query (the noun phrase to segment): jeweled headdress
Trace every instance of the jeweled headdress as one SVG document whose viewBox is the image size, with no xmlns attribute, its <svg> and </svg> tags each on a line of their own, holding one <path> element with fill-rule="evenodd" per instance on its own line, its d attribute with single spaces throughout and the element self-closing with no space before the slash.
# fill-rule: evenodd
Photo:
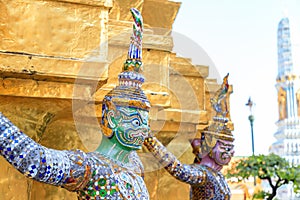
<svg viewBox="0 0 300 200">
<path fill-rule="evenodd" d="M 209 125 L 202 133 L 203 134 L 203 138 L 197 138 L 190 142 L 195 152 L 199 150 L 203 153 L 208 152 L 215 146 L 218 139 L 229 141 L 234 141 L 234 138 L 231 130 L 228 126 L 229 119 L 228 117 L 229 115 L 228 111 L 227 98 L 229 94 L 228 93 L 229 88 L 228 79 L 229 74 L 228 74 L 223 78 L 223 82 L 220 89 L 216 92 L 213 98 L 211 98 L 211 103 L 216 113 L 216 114 L 213 118 L 213 120 Z"/>
<path fill-rule="evenodd" d="M 216 139 L 220 139 L 230 141 L 234 141 L 234 138 L 230 129 L 227 125 L 228 125 L 229 120 L 228 116 L 229 116 L 228 108 L 228 104 L 227 100 L 229 87 L 228 81 L 229 73 L 223 78 L 223 82 L 220 89 L 216 92 L 213 98 L 211 98 L 211 102 L 212 106 L 216 112 L 216 116 L 213 117 L 213 122 L 205 129 L 204 134 L 206 135 L 210 135 L 216 138 Z"/>
<path fill-rule="evenodd" d="M 142 70 L 142 47 L 143 25 L 143 20 L 141 15 L 139 11 L 134 8 L 131 8 L 131 12 L 133 17 L 134 22 L 133 27 L 133 31 L 132 35 L 130 39 L 130 44 L 128 52 L 126 61 L 124 63 L 122 72 L 118 76 L 119 81 L 119 85 L 117 86 L 106 95 L 103 100 L 102 111 L 102 115 L 101 126 L 105 135 L 110 136 L 110 130 L 107 130 L 108 125 L 106 119 L 106 111 L 110 108 L 120 106 L 124 106 L 147 110 L 151 109 L 150 108 L 150 103 L 146 96 L 141 87 L 145 79 L 143 75 L 141 74 Z"/>
</svg>

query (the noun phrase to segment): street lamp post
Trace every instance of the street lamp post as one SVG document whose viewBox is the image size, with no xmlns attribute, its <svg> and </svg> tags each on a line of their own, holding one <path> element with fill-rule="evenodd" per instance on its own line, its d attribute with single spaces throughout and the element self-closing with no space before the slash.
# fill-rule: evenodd
<svg viewBox="0 0 300 200">
<path fill-rule="evenodd" d="M 252 155 L 254 155 L 254 141 L 253 126 L 254 118 L 253 114 L 250 114 L 248 118 L 250 122 L 251 130 L 252 145 Z"/>
<path fill-rule="evenodd" d="M 252 155 L 253 157 L 255 153 L 254 152 L 254 140 L 253 125 L 254 120 L 253 109 L 254 104 L 252 100 L 251 101 L 251 97 L 249 97 L 248 102 L 247 101 L 246 106 L 249 106 L 250 112 L 250 114 L 248 118 L 250 122 L 251 130 L 252 147 Z M 256 184 L 256 179 L 254 176 L 254 187 Z"/>
</svg>

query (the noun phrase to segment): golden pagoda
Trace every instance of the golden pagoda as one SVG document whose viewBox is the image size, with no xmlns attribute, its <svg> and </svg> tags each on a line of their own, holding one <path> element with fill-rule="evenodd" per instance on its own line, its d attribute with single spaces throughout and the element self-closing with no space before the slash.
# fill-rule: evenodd
<svg viewBox="0 0 300 200">
<path fill-rule="evenodd" d="M 98 121 L 101 117 L 101 101 L 108 92 L 118 84 L 117 74 L 121 72 L 124 60 L 126 60 L 129 38 L 132 28 L 132 19 L 129 11 L 133 6 L 141 11 L 144 21 L 143 56 L 145 82 L 143 89 L 147 95 L 152 107 L 150 113 L 151 129 L 162 142 L 185 163 L 192 163 L 194 158 L 188 139 L 195 137 L 208 125 L 213 113 L 210 103 L 210 97 L 220 87 L 215 80 L 208 78 L 208 66 L 193 65 L 190 58 L 180 57 L 173 52 L 173 40 L 171 35 L 172 27 L 181 3 L 167 0 L 51 0 L 1 0 L 0 5 L 0 110 L 5 115 L 24 132 L 36 141 L 47 147 L 57 149 L 79 149 L 90 152 L 96 148 L 101 140 Z M 0 192 L 0 199 L 54 200 L 59 199 L 71 200 L 76 199 L 76 195 L 63 189 L 33 181 L 26 178 L 6 163 L 4 159 L 0 158 L 1 165 L 0 172 L 1 187 Z M 149 166 L 145 165 L 145 179 L 151 199 L 189 199 L 189 186 L 174 179 L 158 166 Z M 140 152 L 142 162 L 148 159 L 146 149 Z"/>
</svg>

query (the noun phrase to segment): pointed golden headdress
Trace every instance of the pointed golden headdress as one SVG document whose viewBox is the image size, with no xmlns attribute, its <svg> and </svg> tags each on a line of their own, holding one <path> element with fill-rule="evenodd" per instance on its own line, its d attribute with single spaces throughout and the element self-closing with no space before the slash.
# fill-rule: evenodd
<svg viewBox="0 0 300 200">
<path fill-rule="evenodd" d="M 195 152 L 199 150 L 203 153 L 208 152 L 216 145 L 217 140 L 224 140 L 233 142 L 235 140 L 234 139 L 231 128 L 228 126 L 229 120 L 228 115 L 229 117 L 227 101 L 229 86 L 228 82 L 228 78 L 229 74 L 228 74 L 223 78 L 223 82 L 220 89 L 216 92 L 213 98 L 211 98 L 211 102 L 212 106 L 216 113 L 216 114 L 213 118 L 212 122 L 210 123 L 208 127 L 206 127 L 202 133 L 203 137 L 201 139 L 197 138 L 191 141 L 191 144 Z"/>
<path fill-rule="evenodd" d="M 122 72 L 118 76 L 119 81 L 119 85 L 112 90 L 104 97 L 102 107 L 102 119 L 101 123 L 102 128 L 106 127 L 106 111 L 114 107 L 122 106 L 131 107 L 150 111 L 150 103 L 145 94 L 141 88 L 145 80 L 144 76 L 141 74 L 142 68 L 142 47 L 143 25 L 143 20 L 141 15 L 139 11 L 134 8 L 131 8 L 131 12 L 133 17 L 134 22 L 133 27 L 133 31 L 132 35 L 130 39 L 130 44 L 126 61 L 124 63 Z"/>
<path fill-rule="evenodd" d="M 213 98 L 211 98 L 211 102 L 212 106 L 216 112 L 216 116 L 213 117 L 213 120 L 211 124 L 204 130 L 204 134 L 206 135 L 210 135 L 217 139 L 220 139 L 230 141 L 234 141 L 234 138 L 232 134 L 231 130 L 228 126 L 229 119 L 228 116 L 229 116 L 228 105 L 227 99 L 229 94 L 229 86 L 228 81 L 229 73 L 223 78 L 223 82 L 220 89 L 216 92 Z"/>
</svg>

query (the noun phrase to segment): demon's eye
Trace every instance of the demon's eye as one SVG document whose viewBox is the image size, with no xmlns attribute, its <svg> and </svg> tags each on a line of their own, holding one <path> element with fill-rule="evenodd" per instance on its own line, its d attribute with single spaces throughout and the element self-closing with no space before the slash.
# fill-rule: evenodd
<svg viewBox="0 0 300 200">
<path fill-rule="evenodd" d="M 140 126 L 140 121 L 137 119 L 136 119 L 132 121 L 132 124 L 135 126 Z"/>
</svg>

